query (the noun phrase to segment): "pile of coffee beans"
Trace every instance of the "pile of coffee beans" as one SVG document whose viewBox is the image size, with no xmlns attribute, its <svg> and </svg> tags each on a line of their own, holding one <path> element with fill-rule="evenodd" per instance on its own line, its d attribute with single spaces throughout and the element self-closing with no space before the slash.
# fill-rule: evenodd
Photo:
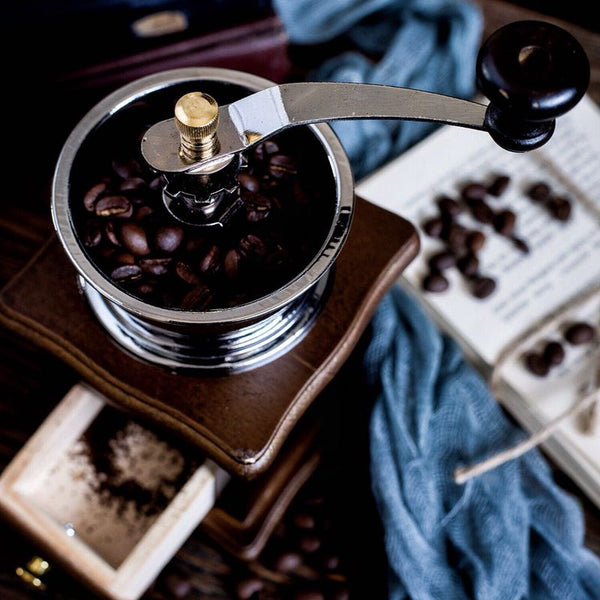
<svg viewBox="0 0 600 600">
<path fill-rule="evenodd" d="M 78 203 L 74 200 L 75 227 L 80 240 L 91 260 L 103 274 L 124 291 L 153 305 L 169 308 L 199 311 L 236 306 L 267 295 L 292 280 L 309 265 L 324 241 L 329 225 L 318 177 L 297 158 L 298 149 L 274 138 L 257 146 L 247 157 L 247 164 L 237 175 L 242 205 L 227 227 L 198 228 L 181 223 L 169 214 L 161 201 L 164 181 L 143 164 L 133 143 L 128 156 L 97 161 L 105 167 L 88 181 Z"/>
<path fill-rule="evenodd" d="M 563 344 L 555 340 L 546 343 L 540 352 L 531 351 L 526 353 L 524 357 L 524 363 L 529 372 L 539 377 L 544 377 L 548 375 L 553 368 L 563 363 L 566 357 L 566 353 Z M 590 343 L 596 338 L 596 332 L 594 327 L 588 323 L 581 321 L 570 324 L 564 331 L 564 339 L 569 345 L 578 346 Z"/>
<path fill-rule="evenodd" d="M 544 206 L 552 217 L 559 221 L 566 221 L 570 218 L 572 210 L 572 206 L 571 202 L 568 198 L 554 194 L 549 184 L 540 180 L 531 185 L 527 191 L 527 195 L 533 202 L 538 203 Z"/>
</svg>

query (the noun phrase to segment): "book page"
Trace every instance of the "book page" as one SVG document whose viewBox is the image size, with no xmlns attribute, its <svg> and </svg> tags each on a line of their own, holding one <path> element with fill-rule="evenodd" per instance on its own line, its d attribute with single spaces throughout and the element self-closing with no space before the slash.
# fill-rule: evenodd
<svg viewBox="0 0 600 600">
<path fill-rule="evenodd" d="M 467 354 L 489 368 L 493 367 L 501 353 L 535 323 L 570 299 L 577 297 L 600 281 L 600 109 L 587 97 L 570 113 L 559 119 L 554 136 L 545 146 L 533 152 L 517 154 L 500 149 L 486 133 L 450 127 L 443 128 L 359 184 L 356 192 L 366 199 L 411 221 L 419 228 L 427 220 L 440 214 L 435 201 L 441 194 L 459 200 L 462 187 L 469 182 L 488 184 L 498 175 L 509 175 L 511 184 L 499 198 L 487 196 L 486 201 L 495 212 L 508 208 L 517 214 L 515 235 L 525 241 L 531 252 L 520 252 L 511 241 L 494 231 L 493 227 L 476 222 L 467 211 L 457 217 L 459 224 L 486 234 L 485 246 L 478 254 L 481 274 L 492 277 L 498 283 L 494 293 L 484 300 L 472 296 L 469 281 L 456 268 L 444 272 L 450 283 L 449 289 L 438 294 L 423 291 L 422 282 L 429 269 L 426 262 L 430 256 L 445 248 L 443 242 L 429 237 L 420 230 L 421 253 L 403 274 L 402 283 L 415 291 L 426 309 L 461 343 Z M 503 367 L 502 377 L 515 396 L 508 408 L 531 429 L 539 429 L 571 406 L 598 369 L 598 341 L 579 347 L 569 346 L 562 337 L 566 324 L 580 318 L 592 323 L 600 333 L 600 298 L 596 297 L 563 318 L 565 322 L 540 330 L 530 349 L 537 351 L 550 340 L 560 341 L 567 351 L 564 363 L 542 378 L 526 371 L 521 353 Z M 594 499 L 600 498 L 600 426 L 591 434 L 584 434 L 576 418 L 563 424 L 555 439 L 574 466 L 571 474 L 584 471 L 595 481 Z M 568 197 L 572 203 L 572 215 L 565 223 L 552 218 L 545 206 L 530 199 L 526 191 L 539 180 L 548 183 L 554 195 Z"/>
</svg>

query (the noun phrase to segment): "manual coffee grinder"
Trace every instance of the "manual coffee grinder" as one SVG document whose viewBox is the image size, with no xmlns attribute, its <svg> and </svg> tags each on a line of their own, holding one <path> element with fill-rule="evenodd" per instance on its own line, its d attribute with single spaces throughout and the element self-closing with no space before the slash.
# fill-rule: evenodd
<svg viewBox="0 0 600 600">
<path fill-rule="evenodd" d="M 583 50 L 569 34 L 547 23 L 529 21 L 508 25 L 494 33 L 481 48 L 477 63 L 477 82 L 489 105 L 408 89 L 349 83 L 297 83 L 278 85 L 252 75 L 220 69 L 183 69 L 151 75 L 119 89 L 95 106 L 74 129 L 60 154 L 53 186 L 52 215 L 58 237 L 41 253 L 6 302 L 13 305 L 15 328 L 59 355 L 117 407 L 186 439 L 228 473 L 249 479 L 267 471 L 291 434 L 296 436 L 291 446 L 310 445 L 315 436 L 293 433 L 299 419 L 340 368 L 356 344 L 379 300 L 418 251 L 418 238 L 411 224 L 354 196 L 352 171 L 340 143 L 325 122 L 342 119 L 375 118 L 433 121 L 487 131 L 500 146 L 516 152 L 537 148 L 551 137 L 556 117 L 571 109 L 586 92 L 590 68 Z M 67 558 L 69 547 L 49 548 L 97 589 L 114 598 L 136 598 L 178 546 L 172 539 L 146 580 L 124 588 L 121 567 L 108 567 L 91 574 Z M 71 317 L 59 321 L 37 311 L 34 301 L 22 308 L 19 297 L 37 298 L 40 276 L 55 271 L 51 300 Z M 46 546 L 52 545 L 41 529 L 24 523 L 23 495 L 13 495 L 1 507 Z M 213 466 L 209 497 L 222 485 Z M 207 513 L 205 509 L 186 518 L 193 526 Z M 73 400 L 71 411 L 93 412 Z M 293 479 L 289 460 L 283 468 L 287 480 Z M 182 519 L 180 514 L 168 523 L 172 531 Z M 295 451 L 296 466 L 308 455 Z M 181 528 L 180 544 L 191 528 Z M 11 483 L 18 482 L 19 474 L 13 468 Z"/>
</svg>

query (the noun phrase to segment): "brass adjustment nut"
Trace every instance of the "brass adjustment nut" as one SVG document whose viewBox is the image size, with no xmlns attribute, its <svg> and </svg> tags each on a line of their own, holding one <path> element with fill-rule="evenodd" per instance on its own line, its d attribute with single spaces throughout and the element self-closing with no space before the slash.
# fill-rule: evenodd
<svg viewBox="0 0 600 600">
<path fill-rule="evenodd" d="M 175 122 L 181 139 L 180 154 L 184 160 L 192 162 L 213 156 L 218 150 L 218 141 L 216 134 L 218 123 L 218 105 L 214 98 L 202 92 L 191 92 L 181 97 L 177 102 L 175 108 Z"/>
</svg>

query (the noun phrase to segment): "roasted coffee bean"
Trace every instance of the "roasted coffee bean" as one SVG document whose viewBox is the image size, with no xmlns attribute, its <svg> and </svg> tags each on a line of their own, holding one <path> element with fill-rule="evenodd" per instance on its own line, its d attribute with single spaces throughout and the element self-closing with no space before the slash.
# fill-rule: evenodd
<svg viewBox="0 0 600 600">
<path fill-rule="evenodd" d="M 126 179 L 120 184 L 119 189 L 121 191 L 125 191 L 136 190 L 147 186 L 145 180 L 139 177 L 131 177 Z"/>
<path fill-rule="evenodd" d="M 120 195 L 111 195 L 100 198 L 95 205 L 95 214 L 102 217 L 108 217 L 127 218 L 131 216 L 132 212 L 132 205 L 127 197 Z"/>
<path fill-rule="evenodd" d="M 466 277 L 471 277 L 475 276 L 478 272 L 479 268 L 479 261 L 475 255 L 469 253 L 459 258 L 456 264 L 459 271 Z"/>
<path fill-rule="evenodd" d="M 332 571 L 338 568 L 340 564 L 340 557 L 334 554 L 329 553 L 322 556 L 322 563 L 325 569 Z"/>
<path fill-rule="evenodd" d="M 510 182 L 510 177 L 506 175 L 498 175 L 488 187 L 487 190 L 488 194 L 497 197 L 501 196 L 507 188 Z"/>
<path fill-rule="evenodd" d="M 436 239 L 440 238 L 441 235 L 444 228 L 444 223 L 442 219 L 438 217 L 427 220 L 422 225 L 423 231 L 429 236 Z"/>
<path fill-rule="evenodd" d="M 154 209 L 150 206 L 146 205 L 141 205 L 136 208 L 134 218 L 137 223 L 142 221 L 154 213 Z"/>
<path fill-rule="evenodd" d="M 469 202 L 480 200 L 483 200 L 487 194 L 487 190 L 485 186 L 479 183 L 474 182 L 466 185 L 462 188 L 461 193 L 462 198 L 466 201 Z"/>
<path fill-rule="evenodd" d="M 191 582 L 187 576 L 183 574 L 170 573 L 162 578 L 162 583 L 170 598 L 184 598 L 189 595 L 193 588 Z"/>
<path fill-rule="evenodd" d="M 536 202 L 542 202 L 547 201 L 550 196 L 551 191 L 549 185 L 543 182 L 538 182 L 529 187 L 527 191 L 527 196 L 531 199 Z"/>
<path fill-rule="evenodd" d="M 516 215 L 513 211 L 509 210 L 502 210 L 494 216 L 493 223 L 494 229 L 499 233 L 504 236 L 508 237 L 512 236 L 515 227 L 516 221 Z"/>
<path fill-rule="evenodd" d="M 494 219 L 494 212 L 488 204 L 482 200 L 475 200 L 469 204 L 470 211 L 474 219 L 482 223 L 487 224 L 491 224 Z"/>
<path fill-rule="evenodd" d="M 428 264 L 432 271 L 442 271 L 446 269 L 450 268 L 456 265 L 456 260 L 455 256 L 452 252 L 448 251 L 441 251 L 431 256 L 428 261 Z"/>
<path fill-rule="evenodd" d="M 236 590 L 236 597 L 240 600 L 249 600 L 258 592 L 263 589 L 264 585 L 263 581 L 258 578 L 255 577 L 251 578 L 245 579 L 237 583 Z"/>
<path fill-rule="evenodd" d="M 316 524 L 314 516 L 308 513 L 300 512 L 295 514 L 293 518 L 294 525 L 299 528 L 309 530 L 314 529 Z"/>
<path fill-rule="evenodd" d="M 332 600 L 349 600 L 350 598 L 350 594 L 348 589 L 344 588 L 340 588 L 333 593 Z"/>
<path fill-rule="evenodd" d="M 302 559 L 301 555 L 296 552 L 290 551 L 280 554 L 275 560 L 274 567 L 276 571 L 283 572 L 288 572 L 292 571 L 298 567 L 302 564 Z"/>
<path fill-rule="evenodd" d="M 290 156 L 282 154 L 274 154 L 270 156 L 268 169 L 269 173 L 273 178 L 278 179 L 284 178 L 293 175 L 297 174 L 297 167 L 295 161 Z"/>
<path fill-rule="evenodd" d="M 248 234 L 240 239 L 239 244 L 240 250 L 246 255 L 252 257 L 264 257 L 267 251 L 266 245 L 264 243 L 259 237 L 253 234 Z"/>
<path fill-rule="evenodd" d="M 495 280 L 489 277 L 475 277 L 472 282 L 471 290 L 473 295 L 480 299 L 484 299 L 490 296 L 494 292 L 496 288 L 496 284 Z"/>
<path fill-rule="evenodd" d="M 121 252 L 117 252 L 112 256 L 116 263 L 130 265 L 135 264 L 135 257 L 131 253 L 123 251 L 119 251 Z"/>
<path fill-rule="evenodd" d="M 141 175 L 142 170 L 140 164 L 134 159 L 120 160 L 116 159 L 112 161 L 112 166 L 114 171 L 117 175 L 123 179 L 127 179 L 132 177 Z"/>
<path fill-rule="evenodd" d="M 565 339 L 572 345 L 580 345 L 588 343 L 595 339 L 596 333 L 594 328 L 589 324 L 585 322 L 576 322 L 569 326 L 566 330 L 564 334 Z"/>
<path fill-rule="evenodd" d="M 252 201 L 246 204 L 246 218 L 248 222 L 255 223 L 263 220 L 267 218 L 271 211 L 271 202 L 266 196 L 257 196 L 252 199 Z"/>
<path fill-rule="evenodd" d="M 270 155 L 279 152 L 279 147 L 275 141 L 271 140 L 267 140 L 257 146 L 254 153 L 256 157 L 260 160 L 264 159 Z"/>
<path fill-rule="evenodd" d="M 462 251 L 465 247 L 467 235 L 467 230 L 462 226 L 456 223 L 445 224 L 441 237 L 454 251 Z"/>
<path fill-rule="evenodd" d="M 149 182 L 148 185 L 149 189 L 156 191 L 162 189 L 164 184 L 162 175 L 161 175 L 157 177 L 156 177 Z"/>
<path fill-rule="evenodd" d="M 486 238 L 485 234 L 480 231 L 474 230 L 467 233 L 465 244 L 466 248 L 471 252 L 475 254 L 481 250 L 485 244 Z"/>
<path fill-rule="evenodd" d="M 554 218 L 560 221 L 566 221 L 570 218 L 572 210 L 572 206 L 570 201 L 568 199 L 560 197 L 554 197 L 547 201 L 546 206 L 553 218 Z"/>
<path fill-rule="evenodd" d="M 230 249 L 226 254 L 224 260 L 224 265 L 225 273 L 229 279 L 236 279 L 239 274 L 241 259 L 241 253 L 236 249 Z"/>
<path fill-rule="evenodd" d="M 138 293 L 145 296 L 154 293 L 156 288 L 153 284 L 144 282 L 138 285 L 137 289 Z"/>
<path fill-rule="evenodd" d="M 437 204 L 441 214 L 446 215 L 453 218 L 457 216 L 463 212 L 463 207 L 455 200 L 447 196 L 443 196 L 437 199 Z"/>
<path fill-rule="evenodd" d="M 512 237 L 511 240 L 514 246 L 521 252 L 525 254 L 527 254 L 531 251 L 528 245 L 523 239 L 515 237 Z"/>
<path fill-rule="evenodd" d="M 102 231 L 99 223 L 93 221 L 89 221 L 86 225 L 85 231 L 83 237 L 83 242 L 85 246 L 89 248 L 97 246 L 102 240 Z"/>
<path fill-rule="evenodd" d="M 117 235 L 117 227 L 113 221 L 108 221 L 104 227 L 106 237 L 109 241 L 109 242 L 115 246 L 120 247 L 121 243 Z"/>
<path fill-rule="evenodd" d="M 428 292 L 437 293 L 443 292 L 449 288 L 449 282 L 442 274 L 433 272 L 434 273 L 430 273 L 424 277 L 422 284 L 423 289 Z"/>
<path fill-rule="evenodd" d="M 143 272 L 151 275 L 160 276 L 167 274 L 172 260 L 171 258 L 144 258 L 139 260 L 139 265 Z"/>
<path fill-rule="evenodd" d="M 123 246 L 136 256 L 144 256 L 150 253 L 150 250 L 145 230 L 138 223 L 128 222 L 122 225 L 120 231 L 120 238 L 123 244 Z"/>
<path fill-rule="evenodd" d="M 220 264 L 220 250 L 216 245 L 212 245 L 204 256 L 199 263 L 199 270 L 203 273 L 214 272 L 219 268 Z"/>
<path fill-rule="evenodd" d="M 565 357 L 565 352 L 563 347 L 560 343 L 555 341 L 550 341 L 545 347 L 542 355 L 547 364 L 555 366 L 560 365 L 563 361 Z"/>
<path fill-rule="evenodd" d="M 318 537 L 314 536 L 303 536 L 300 541 L 300 548 L 304 553 L 311 554 L 317 551 L 321 546 L 321 541 Z"/>
<path fill-rule="evenodd" d="M 175 271 L 179 278 L 186 283 L 193 285 L 200 284 L 200 279 L 198 275 L 194 273 L 189 265 L 183 262 L 179 262 L 176 264 Z"/>
<path fill-rule="evenodd" d="M 205 285 L 198 285 L 188 292 L 181 301 L 181 308 L 189 310 L 203 310 L 209 307 L 213 297 L 213 294 L 209 287 Z"/>
<path fill-rule="evenodd" d="M 543 377 L 547 375 L 549 371 L 549 365 L 545 358 L 540 354 L 533 352 L 529 352 L 525 357 L 525 364 L 528 370 L 533 374 L 540 377 Z"/>
<path fill-rule="evenodd" d="M 108 187 L 106 183 L 102 182 L 95 185 L 85 194 L 83 203 L 85 208 L 88 212 L 94 212 L 96 203 L 102 194 L 106 192 L 107 188 Z"/>
<path fill-rule="evenodd" d="M 132 264 L 124 264 L 114 269 L 111 273 L 111 278 L 116 281 L 122 282 L 122 281 L 137 279 L 142 275 L 141 269 L 138 265 Z"/>
<path fill-rule="evenodd" d="M 294 595 L 294 600 L 325 600 L 324 594 L 318 590 L 298 590 Z"/>
<path fill-rule="evenodd" d="M 246 190 L 251 193 L 257 193 L 260 189 L 260 183 L 258 178 L 246 172 L 240 172 L 237 177 L 240 186 Z"/>
</svg>

